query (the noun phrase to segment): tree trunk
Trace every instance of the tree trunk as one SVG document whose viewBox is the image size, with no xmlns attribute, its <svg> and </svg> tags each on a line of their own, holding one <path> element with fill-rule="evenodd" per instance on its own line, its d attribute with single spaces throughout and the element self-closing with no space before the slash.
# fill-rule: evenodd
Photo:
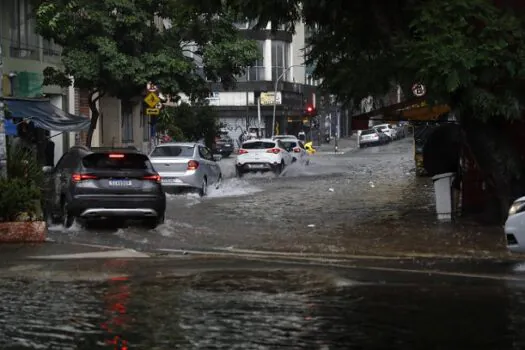
<svg viewBox="0 0 525 350">
<path fill-rule="evenodd" d="M 104 94 L 97 91 L 92 91 L 89 96 L 89 105 L 91 113 L 90 124 L 87 134 L 86 141 L 86 146 L 91 147 L 94 132 L 96 129 L 100 113 L 97 107 L 97 101 L 102 98 Z"/>
</svg>

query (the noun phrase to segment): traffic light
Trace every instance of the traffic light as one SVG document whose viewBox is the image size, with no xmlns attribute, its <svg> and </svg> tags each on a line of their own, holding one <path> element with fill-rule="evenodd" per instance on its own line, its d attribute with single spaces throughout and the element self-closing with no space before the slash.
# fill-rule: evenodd
<svg viewBox="0 0 525 350">
<path fill-rule="evenodd" d="M 317 113 L 316 114 L 316 109 L 311 105 L 310 104 L 306 106 L 305 111 L 305 115 L 311 117 L 315 116 Z"/>
</svg>

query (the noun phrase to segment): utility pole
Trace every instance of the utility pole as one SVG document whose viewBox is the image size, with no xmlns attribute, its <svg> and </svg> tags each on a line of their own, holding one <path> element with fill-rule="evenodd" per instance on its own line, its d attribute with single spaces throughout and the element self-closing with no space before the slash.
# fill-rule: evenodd
<svg viewBox="0 0 525 350">
<path fill-rule="evenodd" d="M 3 99 L 3 61 L 2 48 L 0 45 L 0 178 L 7 177 L 7 149 L 6 145 L 5 124 L 4 104 Z"/>
</svg>

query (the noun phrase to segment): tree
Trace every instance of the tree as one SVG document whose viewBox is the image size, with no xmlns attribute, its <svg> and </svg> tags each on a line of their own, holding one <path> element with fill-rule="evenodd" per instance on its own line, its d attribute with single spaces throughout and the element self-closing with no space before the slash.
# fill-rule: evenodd
<svg viewBox="0 0 525 350">
<path fill-rule="evenodd" d="M 228 8 L 221 6 L 208 9 L 184 0 L 115 0 L 35 0 L 36 29 L 45 39 L 52 40 L 63 48 L 62 57 L 63 70 L 49 67 L 44 70 L 44 85 L 76 86 L 88 90 L 91 113 L 91 126 L 88 132 L 87 142 L 89 146 L 100 114 L 96 102 L 105 95 L 125 99 L 140 95 L 148 82 L 152 81 L 166 94 L 173 96 L 183 93 L 189 96 L 192 101 L 199 101 L 209 94 L 208 81 L 221 81 L 225 87 L 231 87 L 235 81 L 234 77 L 240 73 L 260 56 L 255 42 L 244 40 L 233 26 L 233 18 Z"/>
<path fill-rule="evenodd" d="M 218 134 L 220 126 L 218 119 L 218 115 L 216 111 L 213 107 L 204 104 L 192 106 L 186 103 L 182 103 L 176 107 L 165 107 L 162 111 L 157 124 L 158 131 L 167 131 L 170 136 L 175 137 L 175 141 L 196 141 L 204 139 L 206 145 L 211 148 L 215 138 Z"/>
</svg>

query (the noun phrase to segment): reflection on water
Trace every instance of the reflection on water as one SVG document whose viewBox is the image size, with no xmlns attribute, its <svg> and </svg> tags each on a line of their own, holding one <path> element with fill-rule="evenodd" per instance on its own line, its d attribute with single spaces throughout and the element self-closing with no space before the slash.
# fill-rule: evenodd
<svg viewBox="0 0 525 350">
<path fill-rule="evenodd" d="M 525 344 L 523 335 L 525 310 L 523 296 L 517 291 L 508 292 L 504 286 L 452 285 L 447 284 L 417 285 L 349 285 L 342 287 L 310 283 L 308 276 L 278 272 L 251 272 L 249 276 L 244 274 L 226 276 L 212 273 L 183 278 L 170 278 L 139 281 L 117 278 L 104 283 L 55 283 L 40 281 L 3 280 L 0 287 L 0 349 L 244 349 L 378 349 L 523 349 Z"/>
</svg>

